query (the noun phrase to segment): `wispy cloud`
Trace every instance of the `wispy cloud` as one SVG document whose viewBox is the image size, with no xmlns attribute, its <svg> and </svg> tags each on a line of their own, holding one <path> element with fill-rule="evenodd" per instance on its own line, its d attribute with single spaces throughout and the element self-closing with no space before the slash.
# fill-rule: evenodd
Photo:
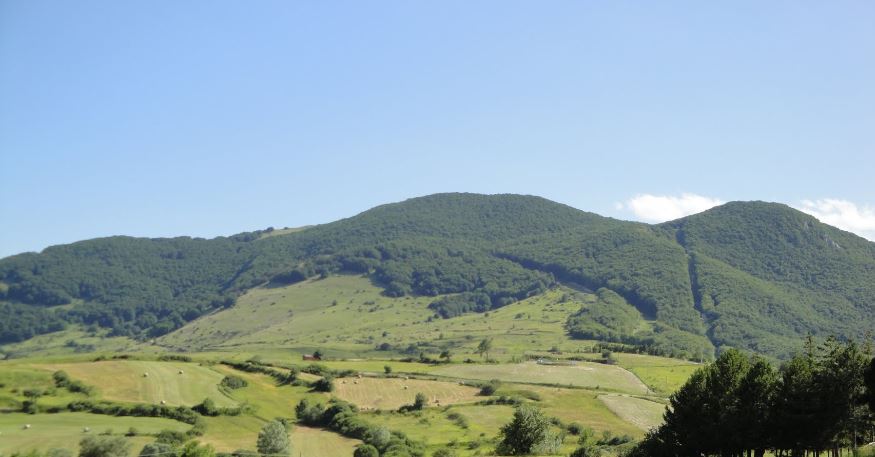
<svg viewBox="0 0 875 457">
<path fill-rule="evenodd" d="M 875 208 L 856 204 L 847 200 L 826 198 L 815 200 L 804 200 L 798 209 L 815 217 L 822 222 L 854 233 L 875 242 Z"/>
<path fill-rule="evenodd" d="M 640 220 L 650 222 L 662 222 L 677 219 L 692 214 L 701 212 L 724 203 L 719 199 L 699 195 L 691 193 L 684 193 L 679 196 L 643 194 L 639 194 L 623 203 L 618 203 L 614 206 L 619 210 L 629 210 Z"/>
</svg>

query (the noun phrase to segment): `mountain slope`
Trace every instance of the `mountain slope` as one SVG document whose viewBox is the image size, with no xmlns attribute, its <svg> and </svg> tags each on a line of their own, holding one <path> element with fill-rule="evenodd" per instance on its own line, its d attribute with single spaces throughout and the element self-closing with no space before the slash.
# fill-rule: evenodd
<svg viewBox="0 0 875 457">
<path fill-rule="evenodd" d="M 807 333 L 858 337 L 875 325 L 875 244 L 833 228 L 787 206 L 758 202 L 732 203 L 676 221 L 652 225 L 609 219 L 537 197 L 513 195 L 440 194 L 380 206 L 348 219 L 281 234 L 262 231 L 208 240 L 187 238 L 151 239 L 116 237 L 85 241 L 0 259 L 0 342 L 18 341 L 74 323 L 91 324 L 112 328 L 114 334 L 142 338 L 162 335 L 206 313 L 232 305 L 237 296 L 255 287 L 293 284 L 308 278 L 342 272 L 365 274 L 390 297 L 410 295 L 436 297 L 421 311 L 424 318 L 434 314 L 448 318 L 466 313 L 488 311 L 544 292 L 558 283 L 599 291 L 606 298 L 568 317 L 570 335 L 588 335 L 638 345 L 672 348 L 675 355 L 694 356 L 711 353 L 715 347 L 735 346 L 782 357 Z M 629 320 L 648 319 L 647 330 Z"/>
</svg>

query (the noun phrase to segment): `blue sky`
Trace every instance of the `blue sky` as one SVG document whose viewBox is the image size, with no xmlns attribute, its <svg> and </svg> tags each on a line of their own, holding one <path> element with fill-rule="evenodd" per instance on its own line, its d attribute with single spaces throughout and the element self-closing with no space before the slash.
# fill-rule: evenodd
<svg viewBox="0 0 875 457">
<path fill-rule="evenodd" d="M 875 240 L 875 26 L 875 2 L 680 2 L 482 1 L 398 2 L 222 1 L 153 2 L 6 0 L 0 8 L 0 256 L 86 238 L 118 234 L 142 236 L 188 235 L 209 237 L 272 226 L 296 226 L 333 221 L 386 202 L 443 191 L 536 194 L 580 208 L 624 219 L 659 220 L 696 211 L 721 201 L 758 199 L 784 202 L 816 214 L 825 220 Z"/>
</svg>

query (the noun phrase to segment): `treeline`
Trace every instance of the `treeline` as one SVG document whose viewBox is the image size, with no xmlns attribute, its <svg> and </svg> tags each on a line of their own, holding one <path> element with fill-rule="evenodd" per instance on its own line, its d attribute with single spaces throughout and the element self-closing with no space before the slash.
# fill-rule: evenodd
<svg viewBox="0 0 875 457">
<path fill-rule="evenodd" d="M 568 330 L 582 337 L 647 346 L 664 353 L 696 358 L 722 347 L 736 347 L 787 359 L 802 334 L 837 334 L 859 337 L 874 324 L 870 305 L 875 299 L 875 244 L 825 225 L 787 206 L 754 202 L 729 204 L 670 223 L 653 226 L 604 218 L 536 197 L 509 195 L 440 194 L 382 206 L 344 220 L 278 236 L 265 236 L 265 230 L 208 240 L 192 238 L 154 239 L 115 237 L 85 241 L 0 259 L 0 344 L 59 330 L 70 324 L 94 325 L 112 329 L 111 334 L 144 339 L 163 335 L 208 312 L 233 305 L 237 295 L 265 283 L 287 284 L 343 272 L 367 275 L 390 296 L 415 295 L 436 297 L 430 311 L 447 318 L 470 312 L 484 312 L 539 293 L 558 282 L 578 284 L 592 290 L 609 289 L 623 300 L 605 299 L 600 307 L 579 314 Z M 651 333 L 637 331 L 630 325 L 634 312 L 620 302 L 626 302 L 645 318 L 658 322 Z"/>
<path fill-rule="evenodd" d="M 770 452 L 778 456 L 800 456 L 825 452 L 837 457 L 841 449 L 851 448 L 875 440 L 875 363 L 869 346 L 862 348 L 854 342 L 841 343 L 832 338 L 818 346 L 809 338 L 802 354 L 797 355 L 777 369 L 762 357 L 746 355 L 736 350 L 727 350 L 715 362 L 699 370 L 671 397 L 664 424 L 649 433 L 628 457 L 700 456 L 741 457 L 745 455 L 761 457 Z"/>
<path fill-rule="evenodd" d="M 391 432 L 386 428 L 373 425 L 365 421 L 357 414 L 358 410 L 354 405 L 335 399 L 330 400 L 326 406 L 321 403 L 310 403 L 307 399 L 303 399 L 296 406 L 295 411 L 298 421 L 306 425 L 327 428 L 345 436 L 361 440 L 368 446 L 373 446 L 381 457 L 424 457 L 424 446 L 420 443 L 411 440 L 402 433 L 398 432 Z"/>
</svg>

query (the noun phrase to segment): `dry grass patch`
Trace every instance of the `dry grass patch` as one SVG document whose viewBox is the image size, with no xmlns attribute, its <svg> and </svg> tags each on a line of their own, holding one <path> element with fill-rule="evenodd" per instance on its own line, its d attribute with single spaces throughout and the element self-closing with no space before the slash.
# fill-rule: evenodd
<svg viewBox="0 0 875 457">
<path fill-rule="evenodd" d="M 658 426 L 663 423 L 663 414 L 666 408 L 664 404 L 644 399 L 622 395 L 601 395 L 597 398 L 606 405 L 611 411 L 624 420 L 645 431 Z"/>
<path fill-rule="evenodd" d="M 429 406 L 446 405 L 459 403 L 472 402 L 478 400 L 478 389 L 449 382 L 396 378 L 373 378 L 365 377 L 360 379 L 354 378 L 348 378 L 335 380 L 335 395 L 343 400 L 350 402 L 364 409 L 392 410 L 414 402 L 414 398 L 417 393 L 422 393 L 428 398 Z"/>
</svg>

